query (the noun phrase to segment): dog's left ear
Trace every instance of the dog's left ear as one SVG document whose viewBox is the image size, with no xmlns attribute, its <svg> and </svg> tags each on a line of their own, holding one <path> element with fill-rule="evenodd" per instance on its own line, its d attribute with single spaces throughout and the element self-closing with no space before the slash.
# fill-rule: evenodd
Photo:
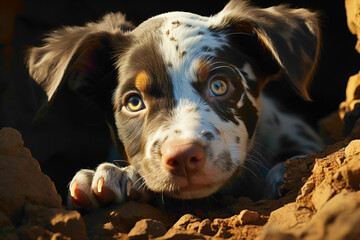
<svg viewBox="0 0 360 240">
<path fill-rule="evenodd" d="M 74 92 L 83 96 L 94 98 L 105 87 L 110 84 L 118 84 L 116 76 L 110 82 L 109 78 L 109 74 L 114 74 L 116 58 L 120 56 L 130 41 L 126 33 L 134 28 L 131 23 L 127 22 L 124 15 L 120 13 L 111 13 L 104 16 L 100 21 L 87 23 L 85 26 L 65 27 L 59 29 L 48 35 L 43 46 L 30 48 L 27 53 L 27 64 L 30 74 L 36 82 L 42 86 L 48 97 L 49 102 L 52 100 L 60 88 L 65 84 Z"/>
<path fill-rule="evenodd" d="M 82 97 L 84 97 L 98 104 L 105 114 L 105 119 L 109 126 L 111 135 L 122 159 L 126 159 L 123 149 L 122 144 L 117 136 L 113 113 L 112 100 L 113 93 L 118 83 L 118 71 L 116 64 L 120 57 L 125 53 L 127 48 L 131 43 L 131 38 L 129 35 L 134 26 L 129 22 L 127 22 L 124 15 L 120 13 L 111 13 L 104 16 L 100 21 L 88 23 L 84 26 L 66 27 L 61 28 L 49 34 L 45 41 L 43 46 L 30 48 L 27 53 L 27 65 L 31 76 L 38 84 L 42 86 L 48 97 L 48 102 L 51 102 L 62 89 L 69 89 Z M 42 115 L 42 111 L 47 111 L 48 103 L 39 110 L 38 116 Z"/>
<path fill-rule="evenodd" d="M 306 100 L 310 100 L 308 92 L 308 87 L 313 76 L 319 53 L 320 43 L 320 32 L 317 14 L 304 9 L 292 9 L 284 5 L 267 8 L 262 8 L 251 6 L 248 1 L 240 0 L 231 0 L 220 13 L 212 17 L 212 26 L 215 30 L 230 29 L 229 37 L 235 36 L 235 39 L 247 38 L 246 44 L 252 41 L 251 45 L 244 46 L 240 39 L 241 49 L 247 54 L 252 54 L 259 58 L 261 56 L 259 67 L 264 69 L 269 75 L 274 75 L 278 70 L 282 70 L 285 76 Z M 259 49 L 255 51 L 251 50 L 254 46 Z"/>
</svg>

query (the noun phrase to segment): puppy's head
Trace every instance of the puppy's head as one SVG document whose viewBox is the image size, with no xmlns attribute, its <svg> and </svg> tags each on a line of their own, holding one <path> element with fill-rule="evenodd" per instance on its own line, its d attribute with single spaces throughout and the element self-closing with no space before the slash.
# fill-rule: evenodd
<svg viewBox="0 0 360 240">
<path fill-rule="evenodd" d="M 65 28 L 50 35 L 43 47 L 30 49 L 28 62 L 30 73 L 43 86 L 51 100 L 62 82 L 66 81 L 75 92 L 92 97 L 101 102 L 110 97 L 117 128 L 118 136 L 124 147 L 129 160 L 137 169 L 149 189 L 183 199 L 198 198 L 210 195 L 226 183 L 233 175 L 241 170 L 248 152 L 251 148 L 260 112 L 260 92 L 266 82 L 283 74 L 304 98 L 308 99 L 307 89 L 318 54 L 319 34 L 316 15 L 304 9 L 291 10 L 284 6 L 263 9 L 251 6 L 245 1 L 233 0 L 219 13 L 211 17 L 204 17 L 194 14 L 182 12 L 167 13 L 151 18 L 135 28 L 124 20 L 122 14 L 110 14 L 97 23 L 90 23 L 83 27 Z"/>
</svg>

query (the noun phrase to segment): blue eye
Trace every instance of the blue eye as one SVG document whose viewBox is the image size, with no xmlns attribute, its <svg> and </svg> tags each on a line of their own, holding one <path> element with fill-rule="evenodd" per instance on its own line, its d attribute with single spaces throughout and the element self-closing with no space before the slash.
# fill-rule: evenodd
<svg viewBox="0 0 360 240">
<path fill-rule="evenodd" d="M 228 86 L 227 82 L 221 79 L 221 78 L 216 77 L 214 78 L 213 78 L 210 84 L 210 96 L 221 96 L 225 95 L 228 91 Z"/>
<path fill-rule="evenodd" d="M 126 108 L 128 111 L 135 112 L 139 111 L 145 108 L 144 102 L 143 102 L 142 98 L 138 95 L 131 95 L 126 102 Z"/>
</svg>

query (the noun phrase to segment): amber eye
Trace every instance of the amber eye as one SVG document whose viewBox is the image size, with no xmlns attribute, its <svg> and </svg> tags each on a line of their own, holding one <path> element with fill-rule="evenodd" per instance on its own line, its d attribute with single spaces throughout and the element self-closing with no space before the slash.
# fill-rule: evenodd
<svg viewBox="0 0 360 240">
<path fill-rule="evenodd" d="M 222 96 L 226 94 L 228 90 L 228 86 L 227 82 L 220 78 L 216 77 L 214 78 L 213 78 L 210 84 L 210 96 Z"/>
<path fill-rule="evenodd" d="M 126 102 L 126 108 L 128 111 L 135 112 L 139 111 L 145 108 L 145 106 L 142 99 L 139 95 L 133 95 L 129 97 Z"/>
</svg>

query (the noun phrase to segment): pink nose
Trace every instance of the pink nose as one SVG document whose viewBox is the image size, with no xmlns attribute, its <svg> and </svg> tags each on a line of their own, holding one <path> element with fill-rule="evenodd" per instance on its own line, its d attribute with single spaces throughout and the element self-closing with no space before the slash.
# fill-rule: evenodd
<svg viewBox="0 0 360 240">
<path fill-rule="evenodd" d="M 206 158 L 203 147 L 197 143 L 181 143 L 173 141 L 163 146 L 162 153 L 162 159 L 166 169 L 174 175 L 184 177 L 189 177 L 195 174 L 201 170 L 206 162 Z"/>
</svg>

